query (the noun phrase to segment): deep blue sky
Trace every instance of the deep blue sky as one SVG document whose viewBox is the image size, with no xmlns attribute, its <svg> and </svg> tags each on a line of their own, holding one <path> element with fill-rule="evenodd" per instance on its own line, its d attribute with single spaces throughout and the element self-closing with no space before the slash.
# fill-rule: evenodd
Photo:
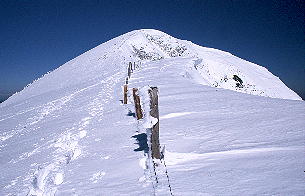
<svg viewBox="0 0 305 196">
<path fill-rule="evenodd" d="M 132 30 L 146 28 L 158 29 L 178 38 L 189 40 L 200 45 L 224 50 L 242 58 L 261 65 L 279 77 L 289 87 L 305 98 L 305 44 L 304 40 L 305 32 L 305 9 L 303 0 L 205 0 L 194 1 L 190 0 L 181 1 L 167 0 L 110 1 L 85 0 L 81 1 L 73 0 L 54 0 L 50 1 L 38 0 L 0 0 L 0 99 L 22 89 L 24 86 L 45 73 L 58 67 L 69 60 L 98 45 L 108 40 Z"/>
</svg>

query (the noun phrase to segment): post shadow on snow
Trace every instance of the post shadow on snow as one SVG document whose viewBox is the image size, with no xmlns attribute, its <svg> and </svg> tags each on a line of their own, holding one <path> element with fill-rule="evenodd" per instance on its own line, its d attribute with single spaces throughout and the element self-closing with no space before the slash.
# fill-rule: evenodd
<svg viewBox="0 0 305 196">
<path fill-rule="evenodd" d="M 135 118 L 136 118 L 136 114 L 130 110 L 129 109 L 127 116 L 131 116 Z"/>
<path fill-rule="evenodd" d="M 139 145 L 139 147 L 135 149 L 133 150 L 135 151 L 144 151 L 144 153 L 148 153 L 149 147 L 148 149 L 147 138 L 147 134 L 145 133 L 140 133 L 142 134 L 138 134 L 131 137 L 136 138 L 137 142 L 138 143 L 134 143 Z"/>
</svg>

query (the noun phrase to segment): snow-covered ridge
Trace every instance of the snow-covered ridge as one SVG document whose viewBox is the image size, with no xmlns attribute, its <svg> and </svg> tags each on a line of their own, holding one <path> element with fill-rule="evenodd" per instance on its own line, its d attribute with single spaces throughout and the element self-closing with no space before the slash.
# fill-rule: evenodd
<svg viewBox="0 0 305 196">
<path fill-rule="evenodd" d="M 263 67 L 247 62 L 226 52 L 198 46 L 187 41 L 179 40 L 159 31 L 151 30 L 139 30 L 122 35 L 92 49 L 42 77 L 0 105 L 0 195 L 40 196 L 73 195 L 160 195 L 237 195 L 302 195 L 304 191 L 304 182 L 303 169 L 305 162 L 303 154 L 304 144 L 304 134 L 305 102 L 270 98 L 235 92 L 247 89 L 245 85 L 254 83 L 256 89 L 261 88 L 259 81 L 265 79 L 264 84 L 273 87 L 265 91 L 278 93 L 278 88 L 283 90 L 283 96 L 287 98 L 288 88 L 276 87 L 276 82 L 282 83 Z M 149 144 L 149 127 L 157 121 L 149 116 L 150 111 L 147 86 L 155 86 L 159 88 L 160 140 L 164 157 L 163 163 L 152 161 L 146 154 Z M 122 88 L 126 81 L 127 73 L 127 66 L 130 61 L 137 64 L 128 81 L 128 104 L 122 104 L 123 95 Z M 138 88 L 144 117 L 137 121 L 132 88 Z M 219 80 L 218 86 L 226 84 L 235 91 L 212 87 Z"/>
<path fill-rule="evenodd" d="M 245 93 L 283 99 L 302 100 L 299 96 L 285 85 L 280 79 L 272 74 L 265 68 L 237 57 L 227 52 L 215 49 L 198 46 L 192 42 L 178 39 L 160 31 L 151 29 L 142 29 L 129 32 L 102 44 L 96 47 L 68 62 L 29 85 L 22 91 L 10 97 L 7 101 L 2 104 L 6 105 L 15 101 L 19 101 L 54 90 L 80 85 L 83 81 L 98 77 L 105 73 L 106 68 L 109 74 L 115 74 L 121 69 L 125 69 L 126 65 L 129 61 L 142 62 L 161 60 L 169 58 L 173 60 L 172 66 L 180 66 L 175 64 L 175 60 L 184 59 L 188 61 L 184 66 L 184 71 L 180 74 L 202 84 L 219 88 L 223 88 Z"/>
<path fill-rule="evenodd" d="M 301 99 L 296 93 L 291 90 L 277 77 L 272 74 L 265 68 L 256 64 L 246 61 L 229 53 L 215 49 L 198 46 L 188 41 L 180 40 L 159 31 L 151 30 L 140 30 L 144 35 L 139 39 L 139 35 L 133 38 L 131 38 L 129 42 L 134 52 L 133 55 L 140 60 L 158 60 L 166 58 L 175 58 L 180 57 L 185 58 L 189 58 L 189 62 L 185 67 L 185 75 L 194 79 L 203 84 L 215 87 L 223 88 L 250 94 L 278 98 L 301 100 Z"/>
</svg>

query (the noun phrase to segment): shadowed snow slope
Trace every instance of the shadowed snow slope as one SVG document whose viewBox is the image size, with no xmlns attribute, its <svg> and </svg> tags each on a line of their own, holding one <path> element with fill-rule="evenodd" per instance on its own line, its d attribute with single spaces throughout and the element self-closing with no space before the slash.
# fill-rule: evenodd
<svg viewBox="0 0 305 196">
<path fill-rule="evenodd" d="M 121 104 L 123 84 L 127 75 L 127 67 L 129 60 L 140 66 L 132 75 L 129 81 L 129 87 L 159 86 L 160 134 L 160 144 L 166 146 L 165 157 L 173 195 L 304 195 L 304 175 L 305 103 L 277 78 L 264 68 L 219 50 L 201 47 L 186 41 L 179 40 L 159 31 L 153 30 L 137 30 L 115 38 L 83 54 L 37 80 L 20 92 L 14 95 L 0 105 L 0 195 L 170 195 L 164 167 L 160 162 L 156 169 L 157 177 L 152 166 L 152 160 L 138 147 L 145 146 L 140 140 L 147 132 L 143 126 L 144 122 L 136 120 L 133 116 L 134 110 L 132 101 L 125 105 Z M 142 101 L 145 97 L 143 89 L 140 94 Z"/>
</svg>

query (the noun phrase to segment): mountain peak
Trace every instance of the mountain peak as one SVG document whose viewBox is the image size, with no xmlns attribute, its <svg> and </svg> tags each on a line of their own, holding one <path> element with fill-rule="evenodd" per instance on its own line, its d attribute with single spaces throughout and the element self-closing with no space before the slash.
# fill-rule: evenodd
<svg viewBox="0 0 305 196">
<path fill-rule="evenodd" d="M 152 29 L 140 29 L 121 35 L 126 39 L 120 48 L 126 59 L 133 61 L 143 61 L 141 62 L 161 60 L 171 58 L 178 61 L 179 58 L 188 59 L 188 61 L 184 66 L 184 71 L 183 75 L 191 78 L 202 84 L 220 88 L 228 89 L 249 94 L 278 98 L 301 100 L 299 96 L 285 85 L 280 79 L 272 74 L 265 68 L 237 57 L 227 52 L 216 49 L 199 46 L 189 41 L 177 39 L 161 31 Z M 179 69 L 177 62 L 177 69 Z"/>
<path fill-rule="evenodd" d="M 299 96 L 285 85 L 280 79 L 272 74 L 265 68 L 237 57 L 227 52 L 211 48 L 203 47 L 195 44 L 189 41 L 177 39 L 161 31 L 153 29 L 138 29 L 122 35 L 104 43 L 73 59 L 29 85 L 22 91 L 14 95 L 2 104 L 8 104 L 14 101 L 26 99 L 30 97 L 39 95 L 46 92 L 80 85 L 85 81 L 95 78 L 99 78 L 103 75 L 115 74 L 121 70 L 125 70 L 129 62 L 146 63 L 153 61 L 162 61 L 166 59 L 171 59 L 179 72 L 178 78 L 182 76 L 201 84 L 219 88 L 224 88 L 248 94 L 287 99 L 302 100 Z"/>
</svg>

